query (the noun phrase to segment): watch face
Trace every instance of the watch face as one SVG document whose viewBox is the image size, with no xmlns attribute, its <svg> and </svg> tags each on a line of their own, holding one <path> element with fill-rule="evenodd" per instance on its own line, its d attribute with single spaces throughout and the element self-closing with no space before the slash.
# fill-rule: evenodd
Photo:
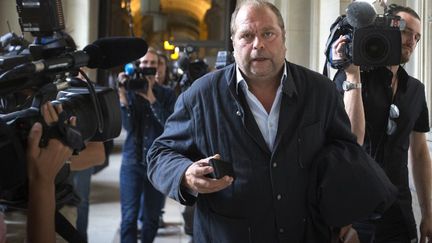
<svg viewBox="0 0 432 243">
<path fill-rule="evenodd" d="M 361 83 L 352 83 L 348 81 L 344 81 L 342 85 L 342 89 L 345 91 L 349 91 L 349 90 L 361 88 Z"/>
<path fill-rule="evenodd" d="M 343 90 L 346 91 L 350 90 L 351 86 L 350 88 L 350 83 L 349 83 L 346 81 L 344 81 L 342 85 Z"/>
</svg>

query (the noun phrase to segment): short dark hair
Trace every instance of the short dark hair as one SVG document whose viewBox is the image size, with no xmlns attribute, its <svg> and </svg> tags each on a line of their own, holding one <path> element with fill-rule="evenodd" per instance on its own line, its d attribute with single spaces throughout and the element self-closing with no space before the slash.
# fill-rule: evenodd
<svg viewBox="0 0 432 243">
<path fill-rule="evenodd" d="M 270 9 L 276 16 L 278 21 L 278 23 L 283 32 L 285 32 L 285 28 L 283 18 L 279 10 L 276 6 L 269 2 L 262 0 L 246 0 L 237 4 L 236 8 L 233 13 L 231 19 L 230 27 L 231 33 L 231 35 L 234 35 L 236 30 L 235 21 L 239 11 L 242 7 L 247 5 L 251 5 L 254 7 L 266 7 Z"/>
<path fill-rule="evenodd" d="M 419 20 L 421 20 L 419 15 L 418 15 L 416 11 L 409 7 L 399 5 L 395 4 L 390 4 L 387 8 L 387 13 L 392 15 L 396 15 L 401 12 L 404 12 L 409 14 L 415 18 L 416 18 Z"/>
</svg>

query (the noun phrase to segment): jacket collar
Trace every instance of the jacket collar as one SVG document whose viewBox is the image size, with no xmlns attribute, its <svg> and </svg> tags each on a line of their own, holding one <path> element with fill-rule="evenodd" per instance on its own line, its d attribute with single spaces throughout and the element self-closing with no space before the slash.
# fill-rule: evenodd
<svg viewBox="0 0 432 243">
<path fill-rule="evenodd" d="M 285 69 L 283 74 L 282 83 L 282 92 L 290 97 L 297 94 L 297 89 L 292 74 L 293 73 L 289 71 L 290 65 L 290 63 L 285 60 Z M 234 93 L 238 95 L 237 78 L 237 65 L 233 64 L 232 64 L 226 68 L 229 70 L 225 73 L 225 77 L 232 93 L 234 94 Z"/>
</svg>

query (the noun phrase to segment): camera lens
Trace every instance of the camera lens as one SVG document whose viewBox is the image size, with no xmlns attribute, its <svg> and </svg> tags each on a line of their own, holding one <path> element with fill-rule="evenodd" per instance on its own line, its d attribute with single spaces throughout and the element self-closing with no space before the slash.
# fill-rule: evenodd
<svg viewBox="0 0 432 243">
<path fill-rule="evenodd" d="M 365 39 L 363 43 L 363 49 L 362 53 L 363 53 L 365 59 L 371 64 L 378 63 L 385 61 L 388 57 L 389 53 L 389 49 L 388 48 L 390 45 L 385 37 L 380 35 L 373 35 Z"/>
</svg>

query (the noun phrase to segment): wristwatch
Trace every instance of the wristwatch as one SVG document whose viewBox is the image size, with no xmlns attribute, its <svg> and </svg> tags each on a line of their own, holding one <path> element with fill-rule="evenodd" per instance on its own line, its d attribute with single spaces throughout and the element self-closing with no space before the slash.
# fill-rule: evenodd
<svg viewBox="0 0 432 243">
<path fill-rule="evenodd" d="M 342 85 L 342 89 L 345 91 L 348 91 L 354 89 L 358 89 L 362 88 L 362 83 L 353 83 L 348 81 L 344 81 Z"/>
</svg>

